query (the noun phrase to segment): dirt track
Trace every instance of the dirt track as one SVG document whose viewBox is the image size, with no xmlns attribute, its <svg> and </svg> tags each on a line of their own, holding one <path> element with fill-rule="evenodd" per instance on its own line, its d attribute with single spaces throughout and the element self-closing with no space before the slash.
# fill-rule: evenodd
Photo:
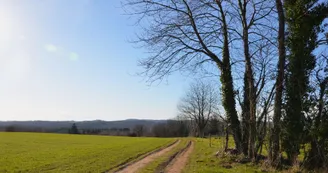
<svg viewBox="0 0 328 173">
<path fill-rule="evenodd" d="M 165 173 L 181 173 L 183 169 L 186 165 L 188 161 L 188 159 L 190 155 L 194 148 L 194 144 L 195 143 L 191 142 L 188 148 L 187 148 L 181 153 L 169 164 L 165 170 Z"/>
<path fill-rule="evenodd" d="M 172 145 L 159 151 L 153 153 L 138 161 L 132 163 L 128 165 L 124 168 L 121 170 L 117 171 L 117 173 L 134 173 L 138 171 L 149 163 L 162 156 L 166 153 L 172 149 L 177 146 L 180 141 L 177 141 Z"/>
</svg>

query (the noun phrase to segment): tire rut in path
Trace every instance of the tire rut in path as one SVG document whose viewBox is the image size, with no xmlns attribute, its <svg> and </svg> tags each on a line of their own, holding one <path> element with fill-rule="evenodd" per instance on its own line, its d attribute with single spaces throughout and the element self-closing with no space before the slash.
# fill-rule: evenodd
<svg viewBox="0 0 328 173">
<path fill-rule="evenodd" d="M 181 153 L 174 158 L 171 162 L 166 168 L 164 172 L 167 173 L 181 173 L 183 169 L 186 165 L 188 161 L 189 157 L 192 152 L 194 148 L 194 142 L 190 142 L 189 146 Z"/>
<path fill-rule="evenodd" d="M 145 157 L 140 160 L 133 162 L 129 164 L 125 167 L 122 169 L 118 171 L 115 172 L 117 173 L 133 173 L 137 172 L 142 168 L 151 162 L 160 157 L 171 150 L 175 147 L 177 146 L 180 141 L 180 139 L 173 144 L 165 148 L 158 151 L 156 151 Z"/>
</svg>

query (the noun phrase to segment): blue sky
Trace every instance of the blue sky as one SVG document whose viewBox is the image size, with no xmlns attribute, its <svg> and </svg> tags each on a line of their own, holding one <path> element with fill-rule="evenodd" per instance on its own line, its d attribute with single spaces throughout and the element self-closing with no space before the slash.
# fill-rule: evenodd
<svg viewBox="0 0 328 173">
<path fill-rule="evenodd" d="M 123 14 L 119 0 L 38 0 L 23 1 L 19 0 L 0 0 L 0 120 L 91 120 L 96 119 L 113 120 L 133 118 L 150 119 L 164 119 L 174 117 L 177 113 L 176 105 L 189 84 L 190 79 L 177 74 L 170 77 L 167 83 L 150 86 L 140 77 L 134 74 L 142 70 L 137 64 L 137 60 L 146 56 L 145 50 L 137 49 L 128 40 L 133 38 L 138 29 L 132 25 L 133 21 Z"/>
</svg>

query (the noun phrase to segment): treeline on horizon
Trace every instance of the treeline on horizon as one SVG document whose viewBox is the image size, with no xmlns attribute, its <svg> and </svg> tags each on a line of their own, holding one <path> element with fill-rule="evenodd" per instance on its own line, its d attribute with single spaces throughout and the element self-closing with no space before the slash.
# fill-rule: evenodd
<svg viewBox="0 0 328 173">
<path fill-rule="evenodd" d="M 190 121 L 186 120 L 169 120 L 158 123 L 156 123 L 150 126 L 140 124 L 136 124 L 133 128 L 118 128 L 114 127 L 110 128 L 80 128 L 74 122 L 70 128 L 47 128 L 28 126 L 12 125 L 0 127 L 0 131 L 7 132 L 26 132 L 49 133 L 74 134 L 89 135 L 102 135 L 119 136 L 142 137 L 194 137 L 199 136 L 198 131 L 194 123 Z M 221 136 L 225 135 L 225 123 L 217 119 L 212 118 L 209 122 L 204 131 L 205 135 Z"/>
</svg>

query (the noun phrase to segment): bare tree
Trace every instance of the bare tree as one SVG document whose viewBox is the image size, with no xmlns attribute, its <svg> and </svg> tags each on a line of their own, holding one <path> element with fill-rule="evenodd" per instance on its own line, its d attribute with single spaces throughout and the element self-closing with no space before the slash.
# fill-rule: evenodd
<svg viewBox="0 0 328 173">
<path fill-rule="evenodd" d="M 256 154 L 256 138 L 257 134 L 256 123 L 256 115 L 258 96 L 263 87 L 262 72 L 257 73 L 256 61 L 261 59 L 259 55 L 262 50 L 275 44 L 273 31 L 277 30 L 271 22 L 275 7 L 274 2 L 270 0 L 240 0 L 236 1 L 222 0 L 202 0 L 198 1 L 176 0 L 171 1 L 167 0 L 128 0 L 126 4 L 134 10 L 131 14 L 136 14 L 140 16 L 138 24 L 148 26 L 143 28 L 144 32 L 138 36 L 137 42 L 150 50 L 150 57 L 141 60 L 140 64 L 145 70 L 143 74 L 147 76 L 151 82 L 157 80 L 161 80 L 166 76 L 176 71 L 190 71 L 194 72 L 205 67 L 213 65 L 221 71 L 220 76 L 222 96 L 222 104 L 225 110 L 230 129 L 234 138 L 235 145 L 240 153 L 244 147 L 244 154 L 248 154 L 252 159 Z M 240 61 L 245 62 L 245 87 L 243 109 L 243 136 L 241 133 L 241 129 L 235 105 L 235 97 L 233 71 L 233 65 Z M 240 50 L 243 50 L 239 56 Z"/>
<path fill-rule="evenodd" d="M 191 121 L 196 125 L 199 138 L 200 137 L 204 137 L 204 131 L 208 123 L 210 118 L 216 114 L 217 114 L 218 102 L 218 95 L 214 87 L 211 83 L 206 83 L 199 81 L 195 83 L 191 83 L 189 91 L 186 94 L 181 100 L 181 101 L 178 106 L 179 111 L 181 115 L 185 117 Z"/>
<path fill-rule="evenodd" d="M 244 146 L 247 151 L 248 147 L 252 158 L 255 152 L 256 128 L 256 114 L 257 92 L 254 68 L 254 59 L 262 48 L 262 42 L 266 39 L 267 45 L 272 44 L 271 40 L 273 27 L 270 26 L 270 16 L 275 6 L 271 0 L 240 0 L 236 1 L 222 0 L 201 0 L 197 1 L 177 0 L 127 0 L 126 4 L 129 8 L 129 13 L 135 16 L 139 16 L 138 21 L 139 26 L 147 26 L 141 28 L 145 31 L 138 35 L 137 43 L 149 50 L 150 56 L 140 61 L 140 64 L 145 70 L 142 74 L 146 76 L 150 82 L 161 80 L 165 77 L 176 71 L 190 71 L 194 72 L 205 67 L 213 66 L 220 70 L 220 76 L 222 96 L 222 104 L 225 110 L 230 129 L 233 135 L 236 147 L 240 152 L 243 148 L 241 140 L 242 136 L 238 117 L 235 105 L 235 93 L 232 72 L 234 61 L 238 62 L 242 59 L 245 63 L 245 79 L 247 83 L 246 90 L 245 108 L 250 107 L 245 113 L 245 118 L 243 122 L 248 124 L 242 127 L 249 130 L 244 135 Z M 237 53 L 240 49 L 244 51 L 239 59 Z M 241 47 L 236 47 L 236 45 L 244 45 Z M 236 57 L 233 60 L 231 54 Z"/>
<path fill-rule="evenodd" d="M 243 57 L 245 63 L 244 86 L 244 98 L 242 107 L 243 111 L 242 115 L 243 129 L 243 142 L 244 154 L 253 159 L 256 155 L 255 146 L 257 133 L 256 124 L 256 116 L 258 92 L 261 92 L 261 86 L 263 76 L 260 69 L 257 75 L 256 66 L 256 61 L 261 61 L 261 51 L 267 47 L 271 48 L 274 43 L 271 40 L 271 34 L 273 27 L 270 21 L 274 9 L 274 5 L 271 0 L 239 0 L 237 1 L 229 1 L 231 8 L 227 13 L 234 22 L 229 27 L 233 36 L 235 34 L 234 45 L 242 45 L 239 50 L 242 50 L 241 57 Z M 232 49 L 236 52 L 239 52 L 238 49 Z M 255 81 L 257 76 L 259 82 Z"/>
<path fill-rule="evenodd" d="M 226 112 L 227 119 L 234 138 L 235 145 L 238 151 L 242 151 L 240 122 L 237 114 L 235 100 L 230 53 L 230 48 L 231 40 L 229 32 L 229 24 L 233 22 L 227 14 L 227 10 L 230 6 L 228 1 L 220 0 L 211 1 L 207 0 L 192 1 L 186 0 L 126 0 L 125 7 L 129 6 L 127 13 L 138 17 L 138 24 L 145 31 L 138 35 L 137 43 L 149 50 L 150 57 L 141 60 L 140 64 L 145 70 L 142 74 L 146 76 L 150 82 L 161 80 L 173 72 L 180 71 L 190 71 L 194 72 L 199 68 L 211 66 L 214 67 L 220 71 L 220 76 L 222 96 L 222 104 Z"/>
</svg>

